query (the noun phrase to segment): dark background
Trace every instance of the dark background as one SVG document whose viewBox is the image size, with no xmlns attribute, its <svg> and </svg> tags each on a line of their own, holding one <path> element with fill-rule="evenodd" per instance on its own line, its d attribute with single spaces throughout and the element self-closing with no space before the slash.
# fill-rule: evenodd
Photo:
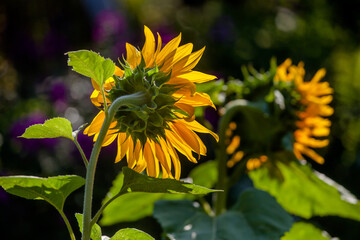
<svg viewBox="0 0 360 240">
<path fill-rule="evenodd" d="M 335 90 L 335 98 L 331 105 L 336 109 L 332 119 L 331 145 L 322 151 L 327 163 L 321 166 L 313 162 L 313 167 L 343 185 L 360 198 L 360 144 L 360 51 L 359 47 L 360 29 L 360 1 L 310 0 L 268 1 L 254 0 L 230 1 L 146 0 L 63 0 L 59 1 L 41 0 L 1 0 L 0 5 L 0 175 L 35 175 L 44 177 L 65 174 L 86 175 L 79 154 L 70 141 L 62 139 L 48 140 L 27 140 L 17 138 L 29 125 L 42 122 L 46 119 L 56 116 L 67 117 L 75 128 L 92 119 L 98 111 L 89 100 L 92 89 L 90 81 L 72 72 L 67 65 L 64 53 L 72 50 L 91 49 L 115 60 L 125 54 L 125 41 L 141 47 L 144 41 L 143 24 L 147 25 L 153 32 L 159 32 L 165 43 L 182 31 L 183 43 L 193 42 L 195 51 L 206 45 L 206 51 L 197 69 L 214 74 L 226 80 L 230 77 L 241 78 L 241 66 L 251 64 L 258 69 L 268 69 L 270 57 L 276 57 L 279 63 L 290 57 L 295 62 L 304 61 L 308 79 L 321 67 L 328 69 L 326 79 Z M 66 227 L 53 207 L 41 201 L 30 201 L 9 195 L 0 189 L 0 239 L 68 239 Z M 95 208 L 97 208 L 115 176 L 121 168 L 121 164 L 112 164 L 117 150 L 112 144 L 102 153 L 97 172 L 95 199 Z M 343 239 L 360 239 L 360 223 L 331 216 L 312 219 L 319 227 L 325 229 L 333 236 Z M 154 219 L 147 218 L 139 222 L 122 224 L 109 228 L 104 228 L 104 233 L 109 236 L 121 227 L 137 227 L 158 238 L 160 229 Z M 82 188 L 68 198 L 65 210 L 77 230 L 72 213 L 82 211 Z M 79 141 L 89 156 L 92 144 L 91 139 L 80 134 Z"/>
</svg>

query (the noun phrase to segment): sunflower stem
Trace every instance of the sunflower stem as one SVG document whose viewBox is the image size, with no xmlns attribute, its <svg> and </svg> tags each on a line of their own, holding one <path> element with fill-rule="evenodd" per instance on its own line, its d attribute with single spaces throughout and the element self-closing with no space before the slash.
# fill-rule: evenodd
<svg viewBox="0 0 360 240">
<path fill-rule="evenodd" d="M 139 105 L 146 104 L 146 93 L 142 92 L 138 92 L 133 94 L 122 96 L 118 98 L 113 102 L 105 113 L 105 118 L 98 137 L 93 148 L 89 161 L 88 167 L 87 168 L 86 179 L 84 196 L 83 215 L 83 231 L 82 240 L 90 240 L 90 236 L 92 225 L 96 223 L 91 221 L 92 211 L 92 202 L 95 173 L 97 163 L 102 144 L 108 131 L 110 125 L 117 110 L 122 106 L 130 104 L 135 105 Z"/>
<path fill-rule="evenodd" d="M 226 109 L 225 114 L 221 117 L 219 125 L 219 139 L 218 146 L 216 150 L 216 158 L 218 165 L 218 178 L 217 189 L 225 190 L 222 192 L 217 192 L 214 196 L 215 207 L 215 211 L 216 215 L 219 215 L 226 211 L 227 196 L 229 188 L 229 178 L 227 174 L 227 163 L 226 142 L 225 144 L 226 136 L 226 131 L 234 115 L 239 111 L 243 109 L 244 105 L 233 105 Z"/>
</svg>

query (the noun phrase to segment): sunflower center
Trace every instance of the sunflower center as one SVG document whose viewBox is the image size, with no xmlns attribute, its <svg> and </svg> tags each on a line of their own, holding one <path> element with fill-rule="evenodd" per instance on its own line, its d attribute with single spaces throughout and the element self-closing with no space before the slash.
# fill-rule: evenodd
<svg viewBox="0 0 360 240">
<path fill-rule="evenodd" d="M 178 118 L 175 113 L 181 111 L 174 105 L 177 100 L 171 95 L 178 89 L 173 85 L 167 83 L 170 79 L 171 73 L 162 73 L 157 66 L 150 68 L 145 68 L 145 64 L 143 60 L 135 69 L 131 69 L 128 63 L 123 64 L 124 72 L 123 77 L 114 76 L 115 83 L 110 91 L 108 91 L 108 97 L 112 102 L 117 98 L 122 96 L 139 92 L 146 92 L 146 103 L 142 105 L 129 105 L 120 108 L 115 115 L 114 120 L 118 122 L 116 128 L 120 132 L 124 132 L 131 136 L 135 143 L 137 139 L 144 145 L 148 138 L 157 142 L 160 137 L 165 137 L 165 129 L 169 129 L 168 122 Z"/>
</svg>

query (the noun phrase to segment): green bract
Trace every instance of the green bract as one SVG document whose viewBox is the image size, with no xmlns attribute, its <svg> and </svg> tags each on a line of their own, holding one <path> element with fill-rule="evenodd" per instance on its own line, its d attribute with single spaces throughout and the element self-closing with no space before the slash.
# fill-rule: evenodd
<svg viewBox="0 0 360 240">
<path fill-rule="evenodd" d="M 132 136 L 134 142 L 138 139 L 144 145 L 148 138 L 154 141 L 157 141 L 159 137 L 165 138 L 165 129 L 169 129 L 168 122 L 178 118 L 175 114 L 175 112 L 180 112 L 184 114 L 185 113 L 173 105 L 178 101 L 171 95 L 178 89 L 177 86 L 166 84 L 170 79 L 171 73 L 162 73 L 157 66 L 150 68 L 145 68 L 145 64 L 142 58 L 141 63 L 134 69 L 132 69 L 127 62 L 123 65 L 124 71 L 123 77 L 114 76 L 115 83 L 111 90 L 108 93 L 108 97 L 112 102 L 119 97 L 139 92 L 145 92 L 147 95 L 147 103 L 142 105 L 129 105 L 125 107 L 120 107 L 114 118 L 117 122 L 116 130 L 117 128 L 120 132 L 124 132 Z"/>
</svg>

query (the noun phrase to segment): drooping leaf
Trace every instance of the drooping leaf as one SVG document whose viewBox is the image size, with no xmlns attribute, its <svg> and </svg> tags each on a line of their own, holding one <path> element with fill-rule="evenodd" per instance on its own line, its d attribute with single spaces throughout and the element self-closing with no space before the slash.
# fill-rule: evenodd
<svg viewBox="0 0 360 240">
<path fill-rule="evenodd" d="M 200 194 L 206 194 L 219 191 L 220 190 L 214 190 L 203 187 L 189 183 L 184 182 L 172 179 L 162 179 L 150 177 L 140 174 L 135 171 L 129 168 L 125 167 L 123 169 L 124 176 L 123 185 L 121 189 L 122 192 L 140 192 L 163 193 L 177 193 Z"/>
<path fill-rule="evenodd" d="M 255 187 L 266 191 L 273 195 L 282 206 L 290 213 L 308 219 L 314 216 L 326 216 L 333 215 L 360 221 L 360 204 L 357 199 L 348 192 L 345 188 L 328 178 L 324 175 L 314 171 L 307 165 L 301 165 L 293 161 L 286 164 L 281 161 L 273 161 L 281 175 L 272 174 L 267 167 L 260 168 L 249 173 L 250 178 L 253 180 Z M 276 156 L 280 159 L 289 155 L 279 154 Z"/>
<path fill-rule="evenodd" d="M 83 75 L 92 78 L 101 88 L 106 79 L 110 78 L 114 74 L 115 70 L 115 66 L 114 62 L 109 59 L 106 59 L 94 52 L 86 50 L 80 50 L 78 51 L 74 51 L 66 53 L 69 57 L 68 61 L 68 65 L 73 67 L 73 70 Z"/>
<path fill-rule="evenodd" d="M 102 240 L 102 234 L 101 227 L 97 224 L 95 223 L 92 227 L 90 235 L 90 238 L 93 240 Z M 81 233 L 83 232 L 83 215 L 79 213 L 76 213 L 75 216 L 77 220 L 79 228 Z"/>
<path fill-rule="evenodd" d="M 114 236 L 109 239 L 111 240 L 153 240 L 155 239 L 146 233 L 137 229 L 129 228 L 125 228 L 127 229 L 122 229 L 117 232 L 116 232 Z"/>
<path fill-rule="evenodd" d="M 71 123 L 67 119 L 59 117 L 57 117 L 45 121 L 44 124 L 36 124 L 31 126 L 26 129 L 24 134 L 19 137 L 30 139 L 55 138 L 60 137 L 64 137 L 69 139 L 74 140 L 72 133 L 72 127 Z"/>
<path fill-rule="evenodd" d="M 292 219 L 290 215 L 286 213 L 276 201 L 275 199 L 265 192 L 254 189 L 250 189 L 243 192 L 238 201 L 232 209 L 216 217 L 212 217 L 206 214 L 200 207 L 198 203 L 187 200 L 160 200 L 155 205 L 154 216 L 162 226 L 166 235 L 178 240 L 196 239 L 201 240 L 216 239 L 228 240 L 239 239 L 240 235 L 242 239 L 262 240 L 271 239 L 279 239 L 285 232 L 289 230 L 292 224 Z"/>
<path fill-rule="evenodd" d="M 140 190 L 140 192 L 131 192 L 131 193 L 122 195 L 116 199 L 104 209 L 100 224 L 104 226 L 107 226 L 126 221 L 135 221 L 144 217 L 153 215 L 152 214 L 155 202 L 160 199 L 177 199 L 192 198 L 193 194 L 193 190 L 184 187 L 182 184 L 189 184 L 174 180 L 166 179 L 156 179 L 147 177 L 137 173 L 129 169 L 129 173 L 125 169 L 124 173 L 130 174 L 135 174 L 135 178 L 140 175 L 140 180 L 136 180 L 136 191 Z M 121 189 L 126 190 L 123 186 L 124 180 L 124 175 L 122 171 L 115 179 L 111 188 L 103 201 L 103 204 L 119 193 Z M 200 179 L 200 175 L 196 173 L 194 176 L 194 181 L 201 181 L 196 179 Z M 154 190 L 152 185 L 156 185 L 161 183 L 167 184 L 162 187 L 157 186 Z M 131 181 L 132 177 L 128 177 L 128 182 Z M 147 189 L 141 190 L 139 187 L 144 187 Z M 191 194 L 182 194 L 190 191 Z M 169 185 L 169 190 L 165 187 Z M 202 188 L 200 192 L 205 191 Z M 198 191 L 196 187 L 194 191 Z M 121 215 L 117 213 L 121 211 Z M 173 194 L 177 192 L 179 194 Z M 149 184 L 147 188 L 147 184 Z"/>
<path fill-rule="evenodd" d="M 85 181 L 82 177 L 72 175 L 66 176 L 60 176 L 45 178 L 36 177 L 32 176 L 18 176 L 0 177 L 0 186 L 4 188 L 5 191 L 14 195 L 28 199 L 40 200 L 44 200 L 54 206 L 58 211 L 62 211 L 64 203 L 69 194 L 84 185 Z"/>
<path fill-rule="evenodd" d="M 289 232 L 285 233 L 285 235 L 280 239 L 283 240 L 305 240 L 303 239 L 310 240 L 327 240 L 332 239 L 327 232 L 321 230 L 309 223 L 301 222 L 295 222 Z"/>
</svg>

